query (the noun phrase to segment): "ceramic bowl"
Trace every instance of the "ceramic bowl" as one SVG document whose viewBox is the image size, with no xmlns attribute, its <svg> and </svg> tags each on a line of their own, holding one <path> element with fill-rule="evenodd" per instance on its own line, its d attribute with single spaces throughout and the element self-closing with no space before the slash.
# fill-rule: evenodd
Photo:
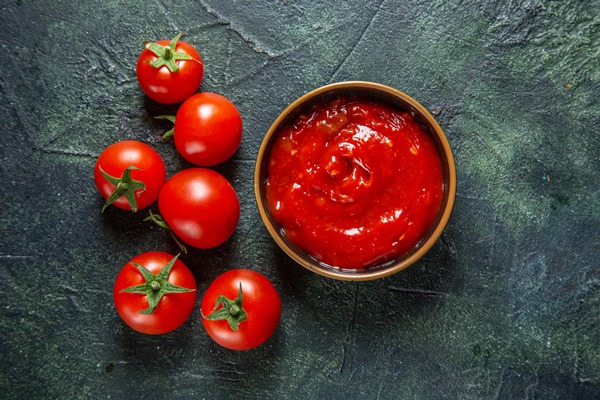
<svg viewBox="0 0 600 400">
<path fill-rule="evenodd" d="M 454 202 L 456 190 L 456 175 L 453 155 L 446 136 L 432 115 L 418 102 L 404 93 L 391 87 L 372 82 L 346 81 L 327 85 L 316 89 L 302 96 L 288 106 L 277 118 L 268 130 L 260 147 L 255 166 L 254 185 L 256 199 L 261 218 L 271 236 L 283 251 L 300 265 L 316 273 L 333 279 L 363 281 L 385 277 L 402 270 L 421 259 L 431 248 L 441 235 L 450 217 Z M 266 184 L 268 180 L 268 167 L 271 150 L 281 127 L 287 125 L 300 114 L 307 111 L 314 105 L 341 95 L 362 96 L 385 102 L 399 109 L 409 111 L 432 138 L 437 148 L 442 163 L 443 185 L 443 198 L 438 214 L 429 230 L 413 249 L 394 260 L 364 269 L 351 270 L 341 269 L 320 263 L 289 240 L 270 212 L 266 196 Z"/>
</svg>

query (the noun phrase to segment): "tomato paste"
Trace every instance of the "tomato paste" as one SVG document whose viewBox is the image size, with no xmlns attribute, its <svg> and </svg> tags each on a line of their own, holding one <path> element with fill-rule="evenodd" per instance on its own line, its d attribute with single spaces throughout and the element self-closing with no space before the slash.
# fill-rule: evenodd
<svg viewBox="0 0 600 400">
<path fill-rule="evenodd" d="M 339 269 L 360 269 L 382 264 L 399 257 L 412 249 L 429 230 L 438 213 L 442 199 L 442 175 L 441 162 L 434 143 L 424 129 L 415 121 L 410 113 L 371 99 L 347 97 L 339 97 L 330 102 L 316 105 L 280 131 L 271 151 L 268 169 L 267 198 L 270 211 L 289 239 L 319 262 Z"/>
</svg>

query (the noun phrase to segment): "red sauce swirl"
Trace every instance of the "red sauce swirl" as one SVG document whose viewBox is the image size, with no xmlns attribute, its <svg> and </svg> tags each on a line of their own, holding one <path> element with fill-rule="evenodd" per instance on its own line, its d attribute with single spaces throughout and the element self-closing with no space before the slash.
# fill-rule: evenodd
<svg viewBox="0 0 600 400">
<path fill-rule="evenodd" d="M 411 114 L 372 100 L 340 97 L 329 103 L 315 106 L 279 132 L 270 154 L 268 170 L 267 199 L 270 211 L 289 239 L 321 263 L 343 269 L 361 269 L 392 260 L 411 250 L 428 231 L 436 217 L 442 200 L 442 175 L 440 159 L 432 139 L 414 120 Z"/>
</svg>

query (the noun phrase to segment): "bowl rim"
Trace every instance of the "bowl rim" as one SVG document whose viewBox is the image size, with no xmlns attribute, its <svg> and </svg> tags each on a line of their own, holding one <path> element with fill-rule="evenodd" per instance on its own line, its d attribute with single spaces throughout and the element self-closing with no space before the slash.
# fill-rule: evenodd
<svg viewBox="0 0 600 400">
<path fill-rule="evenodd" d="M 296 262 L 306 268 L 320 275 L 338 280 L 355 281 L 366 281 L 385 277 L 398 272 L 413 264 L 425 255 L 437 241 L 446 227 L 452 212 L 456 195 L 456 172 L 453 154 L 448 139 L 440 126 L 428 110 L 418 102 L 404 92 L 383 84 L 366 81 L 343 81 L 325 85 L 312 90 L 299 97 L 285 108 L 274 121 L 267 131 L 262 141 L 255 161 L 254 182 L 255 197 L 261 218 L 269 233 L 281 249 Z M 294 252 L 282 238 L 276 227 L 272 224 L 265 206 L 266 199 L 262 194 L 263 181 L 261 181 L 262 167 L 265 163 L 264 159 L 270 156 L 271 139 L 276 135 L 282 122 L 298 109 L 314 98 L 329 92 L 348 89 L 369 90 L 397 98 L 419 112 L 424 117 L 435 132 L 437 141 L 442 146 L 437 146 L 440 154 L 440 147 L 444 150 L 440 155 L 443 164 L 445 159 L 448 170 L 448 181 L 443 190 L 447 193 L 445 206 L 434 230 L 424 237 L 425 241 L 407 257 L 403 255 L 401 260 L 395 259 L 379 266 L 356 270 L 352 270 L 329 268 L 318 263 L 318 261 L 310 262 Z"/>
</svg>

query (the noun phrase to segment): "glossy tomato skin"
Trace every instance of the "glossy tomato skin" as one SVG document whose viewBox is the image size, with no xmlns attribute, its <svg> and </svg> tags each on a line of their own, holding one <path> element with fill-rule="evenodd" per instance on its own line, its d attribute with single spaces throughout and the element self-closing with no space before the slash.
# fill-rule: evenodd
<svg viewBox="0 0 600 400">
<path fill-rule="evenodd" d="M 242 118 L 234 104 L 225 97 L 219 94 L 206 92 L 193 95 L 184 102 L 177 111 L 174 132 L 174 141 L 177 151 L 190 163 L 200 166 L 214 166 L 227 160 L 236 152 L 240 145 L 242 137 Z"/>
<path fill-rule="evenodd" d="M 136 331 L 147 334 L 164 334 L 177 328 L 187 320 L 195 306 L 196 292 L 172 293 L 163 295 L 156 309 L 148 316 L 139 312 L 148 308 L 148 302 L 146 296 L 135 293 L 124 293 L 120 290 L 133 286 L 143 284 L 145 281 L 142 275 L 131 262 L 142 265 L 156 275 L 175 256 L 162 252 L 146 252 L 135 257 L 125 264 L 116 279 L 113 293 L 115 306 L 118 313 L 126 324 Z M 178 259 L 173 266 L 168 281 L 175 285 L 190 289 L 196 289 L 196 283 L 193 275 L 187 266 Z"/>
<path fill-rule="evenodd" d="M 204 168 L 190 168 L 179 172 L 168 180 L 161 191 L 158 202 L 160 213 L 174 233 L 187 244 L 197 248 L 206 249 L 218 246 L 225 242 L 233 233 L 238 223 L 240 215 L 240 203 L 236 192 L 228 180 L 216 171 Z"/>
<path fill-rule="evenodd" d="M 146 208 L 157 200 L 162 187 L 166 179 L 166 169 L 162 158 L 153 148 L 142 142 L 131 140 L 125 140 L 111 144 L 101 153 L 96 162 L 94 170 L 94 179 L 98 190 L 105 199 L 109 197 L 116 187 L 105 179 L 101 172 L 100 167 L 108 174 L 115 177 L 121 177 L 125 169 L 132 165 L 139 169 L 130 171 L 133 179 L 143 182 L 146 186 L 144 191 L 136 191 L 136 198 L 138 209 Z M 132 209 L 123 195 L 111 204 L 127 211 Z"/>
<path fill-rule="evenodd" d="M 215 306 L 218 296 L 222 295 L 230 299 L 235 299 L 238 295 L 240 284 L 242 284 L 243 301 L 242 305 L 247 314 L 246 320 L 239 323 L 238 331 L 234 331 L 226 320 L 210 320 L 202 318 L 203 325 L 211 338 L 222 347 L 233 350 L 248 350 L 259 346 L 268 340 L 276 329 L 280 321 L 282 309 L 280 296 L 270 281 L 263 275 L 255 271 L 246 269 L 235 269 L 226 272 L 217 277 L 206 290 L 201 303 L 201 311 L 204 316 L 211 314 Z"/>
<path fill-rule="evenodd" d="M 178 41 L 176 47 L 176 51 L 186 53 L 195 60 L 178 60 L 179 71 L 171 72 L 166 65 L 156 68 L 149 65 L 157 59 L 157 55 L 150 50 L 146 48 L 141 52 L 136 65 L 136 75 L 141 88 L 147 96 L 156 101 L 165 104 L 171 104 L 181 102 L 196 92 L 200 86 L 203 78 L 204 70 L 203 62 L 199 53 L 191 44 L 182 41 Z M 162 46 L 167 46 L 170 42 L 168 39 L 155 42 Z"/>
</svg>

